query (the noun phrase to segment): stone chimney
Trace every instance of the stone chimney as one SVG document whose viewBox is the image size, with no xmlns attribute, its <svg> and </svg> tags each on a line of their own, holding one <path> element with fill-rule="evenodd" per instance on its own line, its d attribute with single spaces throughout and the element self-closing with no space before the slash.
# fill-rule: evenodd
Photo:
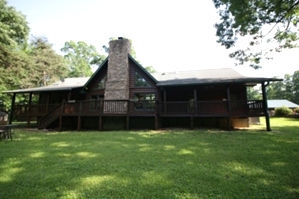
<svg viewBox="0 0 299 199">
<path fill-rule="evenodd" d="M 108 64 L 107 79 L 104 98 L 106 99 L 104 100 L 129 100 L 129 64 L 128 55 L 130 52 L 131 48 L 131 44 L 129 40 L 127 39 L 119 38 L 118 40 L 114 40 L 109 42 L 109 51 Z"/>
</svg>

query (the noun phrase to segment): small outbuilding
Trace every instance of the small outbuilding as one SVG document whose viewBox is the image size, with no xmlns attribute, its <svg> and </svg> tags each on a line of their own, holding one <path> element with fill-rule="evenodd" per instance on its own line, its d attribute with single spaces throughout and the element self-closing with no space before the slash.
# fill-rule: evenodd
<svg viewBox="0 0 299 199">
<path fill-rule="evenodd" d="M 270 110 L 274 110 L 276 108 L 284 106 L 290 108 L 290 109 L 294 109 L 298 107 L 299 107 L 299 105 L 292 102 L 288 100 L 282 99 L 275 99 L 271 100 L 268 100 L 268 109 Z"/>
<path fill-rule="evenodd" d="M 267 100 L 268 104 L 268 110 L 271 116 L 272 114 L 273 116 L 275 108 L 284 107 L 282 106 L 289 108 L 293 110 L 294 109 L 298 107 L 299 107 L 299 105 L 292 102 L 288 100 L 284 99 L 275 99 L 271 100 Z"/>
<path fill-rule="evenodd" d="M 8 124 L 7 123 L 8 119 L 8 113 L 5 111 L 0 109 L 0 125 Z"/>
</svg>

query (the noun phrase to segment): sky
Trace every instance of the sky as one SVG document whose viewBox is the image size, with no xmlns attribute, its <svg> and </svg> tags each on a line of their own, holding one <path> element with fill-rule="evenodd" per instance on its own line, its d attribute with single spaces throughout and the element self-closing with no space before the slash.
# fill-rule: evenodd
<svg viewBox="0 0 299 199">
<path fill-rule="evenodd" d="M 149 66 L 153 66 L 155 70 L 160 72 L 194 70 L 221 68 L 233 68 L 245 75 L 250 76 L 259 76 L 270 77 L 277 76 L 282 78 L 286 74 L 293 74 L 294 71 L 299 70 L 299 64 L 298 60 L 299 50 L 289 50 L 275 55 L 273 60 L 265 61 L 262 62 L 262 69 L 255 70 L 245 65 L 239 66 L 235 66 L 235 61 L 227 56 L 234 50 L 227 50 L 217 42 L 216 31 L 214 24 L 218 21 L 219 17 L 217 11 L 214 6 L 212 0 L 200 1 L 196 0 L 97 0 L 7 0 L 9 6 L 12 6 L 25 15 L 31 29 L 30 34 L 34 36 L 42 36 L 46 37 L 56 51 L 61 54 L 60 50 L 66 41 L 83 41 L 96 47 L 100 54 L 104 54 L 103 45 L 108 45 L 109 37 L 124 37 L 132 40 L 132 44 L 136 52 L 137 59 L 144 67 Z M 247 44 L 241 43 L 242 47 Z"/>
</svg>

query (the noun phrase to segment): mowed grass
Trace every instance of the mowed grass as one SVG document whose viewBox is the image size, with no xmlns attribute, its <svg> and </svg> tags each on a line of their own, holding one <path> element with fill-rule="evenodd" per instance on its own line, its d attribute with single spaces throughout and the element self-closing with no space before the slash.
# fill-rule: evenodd
<svg viewBox="0 0 299 199">
<path fill-rule="evenodd" d="M 0 141 L 0 198 L 161 198 L 299 198 L 299 119 L 271 118 L 272 132 L 268 132 L 259 128 L 265 129 L 263 124 L 255 127 L 251 130 L 229 131 L 211 130 L 181 130 L 149 131 L 80 132 L 38 132 L 22 130 L 16 130 L 16 139 L 12 141 Z"/>
</svg>

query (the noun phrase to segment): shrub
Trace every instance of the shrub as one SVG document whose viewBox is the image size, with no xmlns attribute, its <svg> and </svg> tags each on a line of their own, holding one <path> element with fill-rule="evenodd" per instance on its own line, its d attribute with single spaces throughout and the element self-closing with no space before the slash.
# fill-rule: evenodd
<svg viewBox="0 0 299 199">
<path fill-rule="evenodd" d="M 294 109 L 294 112 L 297 114 L 299 114 L 299 107 L 298 107 Z"/>
<path fill-rule="evenodd" d="M 292 110 L 287 107 L 283 106 L 282 107 L 276 108 L 275 107 L 275 111 L 274 116 L 278 116 L 279 117 L 283 116 L 287 116 L 291 114 L 292 114 Z"/>
</svg>

